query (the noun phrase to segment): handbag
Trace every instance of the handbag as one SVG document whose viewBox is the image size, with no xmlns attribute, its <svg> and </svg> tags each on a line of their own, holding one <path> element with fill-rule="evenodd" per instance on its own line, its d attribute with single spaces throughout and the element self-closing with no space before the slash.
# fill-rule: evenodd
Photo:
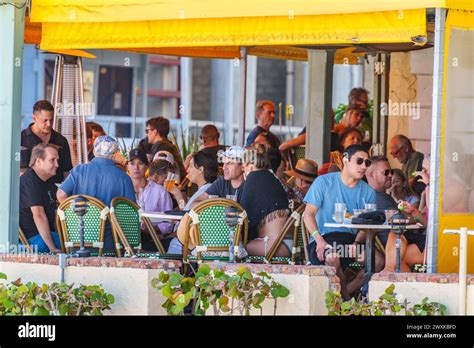
<svg viewBox="0 0 474 348">
<path fill-rule="evenodd" d="M 386 221 L 386 217 L 384 212 L 378 211 L 370 211 L 372 212 L 367 212 L 359 214 L 357 217 L 353 217 L 351 221 L 353 225 L 354 224 L 376 225 L 380 225 L 384 223 Z"/>
</svg>

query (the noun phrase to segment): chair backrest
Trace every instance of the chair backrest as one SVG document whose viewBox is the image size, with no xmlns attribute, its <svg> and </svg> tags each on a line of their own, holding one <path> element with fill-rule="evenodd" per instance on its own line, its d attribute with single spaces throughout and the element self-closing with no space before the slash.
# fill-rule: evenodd
<svg viewBox="0 0 474 348">
<path fill-rule="evenodd" d="M 73 212 L 73 202 L 78 196 L 82 196 L 87 200 L 88 208 L 86 213 L 83 218 L 84 226 L 84 241 L 86 247 L 98 248 L 98 255 L 102 255 L 105 227 L 109 211 L 105 204 L 99 200 L 93 197 L 85 195 L 73 195 L 62 202 L 58 208 L 56 218 L 56 224 L 60 229 L 59 233 L 63 242 L 67 252 L 71 253 L 73 247 L 78 247 L 80 244 L 80 218 Z"/>
<path fill-rule="evenodd" d="M 135 256 L 137 251 L 138 252 L 142 251 L 141 238 L 141 223 L 143 222 L 144 226 L 148 231 L 157 249 L 159 254 L 165 254 L 166 252 L 156 233 L 152 224 L 148 218 L 141 216 L 141 209 L 136 203 L 124 197 L 116 197 L 111 202 L 110 214 L 112 223 L 112 228 L 116 245 L 117 255 L 122 256 L 121 250 L 123 246 L 130 256 Z"/>
<path fill-rule="evenodd" d="M 28 240 L 25 235 L 20 226 L 18 229 L 19 239 L 19 241 L 23 244 L 26 250 L 30 253 L 34 252 L 33 251 L 32 248 L 29 243 Z"/>
<path fill-rule="evenodd" d="M 306 146 L 305 145 L 301 145 L 301 146 L 294 147 L 289 149 L 289 157 L 290 165 L 291 169 L 294 169 L 297 161 L 300 159 L 305 159 Z"/>
<path fill-rule="evenodd" d="M 228 251 L 229 245 L 229 241 L 230 229 L 225 222 L 224 215 L 225 208 L 230 207 L 234 207 L 241 211 L 240 223 L 235 227 L 234 244 L 237 247 L 240 242 L 240 237 L 243 233 L 245 241 L 247 237 L 248 219 L 244 209 L 238 203 L 229 199 L 218 198 L 214 199 L 209 199 L 203 202 L 198 205 L 188 213 L 190 218 L 186 227 L 186 238 L 188 238 L 192 226 L 194 226 L 194 240 L 199 260 L 203 251 Z M 187 239 L 183 250 L 183 258 L 186 259 L 188 248 Z"/>
<path fill-rule="evenodd" d="M 290 263 L 295 263 L 296 257 L 300 250 L 299 241 L 299 237 L 301 229 L 302 219 L 302 213 L 304 212 L 305 206 L 304 204 L 300 204 L 291 214 L 288 218 L 282 230 L 275 241 L 265 257 L 266 261 L 271 263 L 279 247 L 283 242 L 287 234 L 291 235 L 293 242 L 293 246 L 291 252 Z"/>
</svg>

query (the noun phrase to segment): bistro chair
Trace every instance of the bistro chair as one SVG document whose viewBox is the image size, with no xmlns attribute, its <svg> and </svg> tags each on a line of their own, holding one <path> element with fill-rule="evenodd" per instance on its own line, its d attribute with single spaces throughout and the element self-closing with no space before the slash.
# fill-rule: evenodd
<svg viewBox="0 0 474 348">
<path fill-rule="evenodd" d="M 293 170 L 295 167 L 296 163 L 299 159 L 303 159 L 306 158 L 305 155 L 306 148 L 304 144 L 300 146 L 294 147 L 289 149 L 288 152 L 290 167 Z"/>
<path fill-rule="evenodd" d="M 303 245 L 301 234 L 302 214 L 305 208 L 304 203 L 294 210 L 288 218 L 282 230 L 273 244 L 267 252 L 265 256 L 248 256 L 246 262 L 283 264 L 287 263 L 293 265 L 296 263 L 297 257 L 301 252 L 301 245 Z M 291 254 L 290 257 L 285 257 L 275 256 L 278 249 L 284 242 L 285 238 L 287 235 L 291 236 L 292 244 Z"/>
<path fill-rule="evenodd" d="M 180 223 L 186 223 L 185 239 L 183 245 L 183 257 L 184 263 L 193 260 L 200 262 L 204 260 L 229 260 L 229 256 L 224 256 L 224 253 L 229 253 L 229 241 L 230 229 L 225 222 L 224 211 L 227 207 L 233 207 L 241 211 L 239 222 L 235 228 L 234 241 L 234 246 L 239 247 L 242 233 L 245 241 L 247 238 L 248 220 L 246 212 L 239 204 L 232 200 L 221 198 L 214 199 L 209 199 L 199 204 L 186 214 L 190 217 Z M 190 255 L 188 250 L 191 233 L 196 246 L 195 251 L 196 255 Z"/>
<path fill-rule="evenodd" d="M 62 202 L 57 209 L 56 220 L 56 227 L 60 237 L 62 250 L 72 254 L 73 249 L 80 247 L 80 235 L 79 218 L 74 212 L 74 207 L 73 202 L 78 196 L 82 196 L 87 200 L 88 208 L 86 213 L 83 218 L 84 224 L 84 246 L 87 248 L 97 248 L 97 253 L 92 253 L 92 255 L 96 254 L 103 257 L 103 245 L 106 222 L 108 218 L 109 209 L 103 202 L 93 197 L 85 195 L 73 195 Z"/>
<path fill-rule="evenodd" d="M 33 250 L 29 242 L 21 228 L 21 227 L 18 228 L 19 240 L 24 247 L 28 253 L 33 253 Z"/>
<path fill-rule="evenodd" d="M 110 214 L 117 255 L 121 258 L 123 247 L 125 250 L 125 256 L 138 257 L 166 257 L 166 252 L 158 236 L 157 235 L 151 222 L 148 218 L 141 216 L 142 211 L 136 203 L 124 197 L 116 197 L 111 201 Z M 158 252 L 147 252 L 142 249 L 141 236 L 141 230 L 142 222 L 150 235 L 155 245 Z"/>
</svg>

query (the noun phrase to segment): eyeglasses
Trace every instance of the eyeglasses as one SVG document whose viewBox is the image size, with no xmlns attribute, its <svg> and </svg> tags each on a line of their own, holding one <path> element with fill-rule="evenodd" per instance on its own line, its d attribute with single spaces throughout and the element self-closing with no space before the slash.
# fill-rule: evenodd
<svg viewBox="0 0 474 348">
<path fill-rule="evenodd" d="M 395 170 L 389 169 L 387 169 L 383 171 L 384 176 L 393 175 L 394 171 Z"/>
<path fill-rule="evenodd" d="M 145 133 L 148 134 L 148 132 L 153 131 L 151 130 L 155 130 L 151 128 L 147 128 L 146 130 L 145 128 Z"/>
<path fill-rule="evenodd" d="M 357 165 L 363 165 L 361 164 L 365 163 L 365 166 L 368 167 L 372 164 L 371 160 L 362 158 L 360 157 L 359 156 L 356 160 Z"/>
</svg>

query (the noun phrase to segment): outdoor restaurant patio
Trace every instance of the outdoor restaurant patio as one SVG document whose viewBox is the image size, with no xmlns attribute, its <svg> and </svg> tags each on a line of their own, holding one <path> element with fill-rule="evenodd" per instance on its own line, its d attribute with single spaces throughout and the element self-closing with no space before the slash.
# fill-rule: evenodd
<svg viewBox="0 0 474 348">
<path fill-rule="evenodd" d="M 243 277 L 244 271 L 268 280 L 277 306 L 269 300 L 252 308 L 251 315 L 329 315 L 328 295 L 342 292 L 337 268 L 326 264 L 312 264 L 310 245 L 320 233 L 308 224 L 308 196 L 300 204 L 292 204 L 272 244 L 266 245 L 259 255 L 248 255 L 252 241 L 251 204 L 239 201 L 237 193 L 217 198 L 212 195 L 188 209 L 183 209 L 179 196 L 174 211 L 144 211 L 138 200 L 115 196 L 109 203 L 83 193 L 68 194 L 56 203 L 55 227 L 60 239 L 60 253 L 37 253 L 20 227 L 20 155 L 20 128 L 21 95 L 30 87 L 22 84 L 22 66 L 15 63 L 22 54 L 24 44 L 35 44 L 42 50 L 58 54 L 52 102 L 55 107 L 63 102 L 61 94 L 76 83 L 82 83 L 81 59 L 90 56 L 85 50 L 97 49 L 198 58 L 235 60 L 240 74 L 240 90 L 234 95 L 238 100 L 238 131 L 235 146 L 244 146 L 249 122 L 246 92 L 248 56 L 304 61 L 308 64 L 305 112 L 306 144 L 286 151 L 289 171 L 297 172 L 298 160 L 311 159 L 321 166 L 332 161 L 331 149 L 333 74 L 334 64 L 355 64 L 368 55 L 374 56 L 373 87 L 373 112 L 369 145 L 372 156 L 397 156 L 390 148 L 390 139 L 404 130 L 410 131 L 416 141 L 423 132 L 429 135 L 425 153 L 429 191 L 424 225 L 419 218 L 398 222 L 384 218 L 382 223 L 355 224 L 344 215 L 318 227 L 364 230 L 366 239 L 358 242 L 363 250 L 363 257 L 350 265 L 343 275 L 352 280 L 362 275 L 364 285 L 357 290 L 366 302 L 375 301 L 394 283 L 396 293 L 411 303 L 421 303 L 425 297 L 446 307 L 445 315 L 474 315 L 474 140 L 474 62 L 472 50 L 474 39 L 474 5 L 467 1 L 348 1 L 280 1 L 278 6 L 272 6 L 271 1 L 209 2 L 205 5 L 184 1 L 106 1 L 84 4 L 80 1 L 59 2 L 47 0 L 33 0 L 28 12 L 18 8 L 0 6 L 1 55 L 0 108 L 5 132 L 0 139 L 0 155 L 4 162 L 0 170 L 0 271 L 13 281 L 18 278 L 37 283 L 98 284 L 116 299 L 103 314 L 122 315 L 166 315 L 174 312 L 165 304 L 186 293 L 181 288 L 168 297 L 163 289 L 173 280 L 158 274 L 178 274 L 182 288 L 186 277 L 192 278 L 203 264 L 208 265 L 212 276 L 222 273 Z M 80 111 L 73 115 L 55 114 L 55 129 L 74 129 L 74 138 L 68 139 L 74 166 L 87 163 L 86 115 Z M 419 272 L 401 272 L 400 236 L 411 229 L 426 229 L 426 244 Z M 398 233 L 396 272 L 379 272 L 376 265 L 377 233 L 384 230 Z M 453 185 L 460 177 L 467 204 L 458 211 L 447 206 Z M 406 123 L 400 131 L 400 115 L 410 116 L 409 106 L 404 114 L 394 109 L 412 102 L 418 106 L 418 123 Z M 190 199 L 199 186 L 173 180 L 171 191 L 178 188 Z M 71 63 L 78 69 L 79 78 L 62 79 L 61 65 Z M 182 253 L 169 252 L 168 245 L 177 237 L 183 228 Z M 164 223 L 180 225 L 165 239 L 155 229 Z M 421 81 L 414 87 L 404 78 L 408 73 Z M 58 190 L 68 193 L 67 177 Z M 361 214 L 375 210 L 364 202 Z M 189 91 L 183 91 L 183 104 L 189 103 Z M 288 174 L 282 181 L 291 183 L 295 178 Z M 367 168 L 368 154 L 359 161 Z M 182 124 L 189 126 L 189 118 L 183 115 Z M 105 173 L 108 181 L 120 179 Z M 110 238 L 111 248 L 106 247 L 107 234 Z M 415 97 L 408 96 L 407 90 L 415 92 Z M 358 215 L 348 209 L 351 218 Z M 204 310 L 212 316 L 212 307 Z M 291 245 L 281 252 L 287 241 Z M 227 301 L 218 304 L 225 309 Z"/>
</svg>

